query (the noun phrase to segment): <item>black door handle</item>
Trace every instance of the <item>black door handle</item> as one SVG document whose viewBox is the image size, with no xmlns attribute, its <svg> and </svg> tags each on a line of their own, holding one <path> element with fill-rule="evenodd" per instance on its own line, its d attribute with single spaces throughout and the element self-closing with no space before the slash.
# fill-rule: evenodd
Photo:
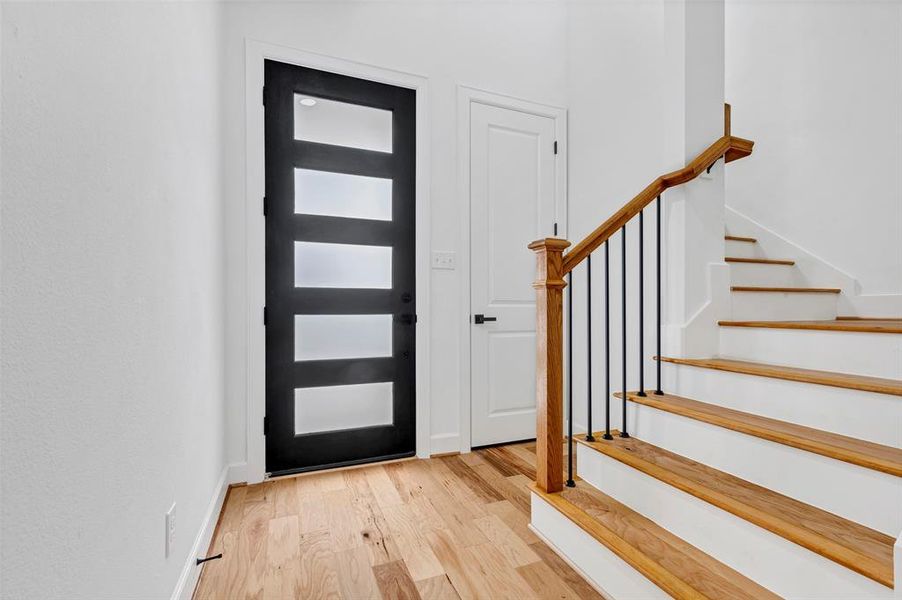
<svg viewBox="0 0 902 600">
<path fill-rule="evenodd" d="M 497 321 L 497 317 L 487 317 L 482 314 L 474 314 L 474 324 L 482 324 L 486 322 L 492 322 Z"/>
</svg>

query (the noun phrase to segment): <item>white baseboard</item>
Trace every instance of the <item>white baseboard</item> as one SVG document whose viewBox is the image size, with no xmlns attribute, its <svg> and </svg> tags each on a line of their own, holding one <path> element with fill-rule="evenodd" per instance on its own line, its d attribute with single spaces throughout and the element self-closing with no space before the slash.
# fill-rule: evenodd
<svg viewBox="0 0 902 600">
<path fill-rule="evenodd" d="M 196 563 L 196 558 L 205 554 L 212 540 L 213 535 L 230 484 L 244 481 L 244 475 L 246 471 L 246 463 L 235 463 L 224 466 L 200 528 L 183 567 L 176 586 L 171 596 L 171 600 L 190 600 L 193 595 L 201 569 Z"/>
<path fill-rule="evenodd" d="M 460 436 L 458 433 L 447 433 L 443 434 L 438 434 L 430 436 L 430 443 L 429 454 L 431 455 L 448 453 L 462 451 Z"/>
<path fill-rule="evenodd" d="M 240 483 L 245 483 L 248 481 L 247 474 L 247 462 L 238 462 L 236 463 L 232 463 L 228 465 L 228 472 L 227 481 L 229 485 Z"/>
</svg>

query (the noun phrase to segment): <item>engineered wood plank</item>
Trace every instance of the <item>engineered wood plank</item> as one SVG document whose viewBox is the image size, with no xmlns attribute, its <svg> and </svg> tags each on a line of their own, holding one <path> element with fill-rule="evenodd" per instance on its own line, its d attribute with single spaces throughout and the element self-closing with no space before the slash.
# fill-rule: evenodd
<svg viewBox="0 0 902 600">
<path fill-rule="evenodd" d="M 417 587 L 403 561 L 395 561 L 373 567 L 373 571 L 377 585 L 384 600 L 420 600 L 421 596 Z"/>
<path fill-rule="evenodd" d="M 529 512 L 519 509 L 507 500 L 502 500 L 497 502 L 486 504 L 486 511 L 498 517 L 519 537 L 527 544 L 532 544 L 540 540 L 529 528 Z"/>
<path fill-rule="evenodd" d="M 634 392 L 629 392 L 627 398 L 636 403 L 722 427 L 742 433 L 800 449 L 892 475 L 902 478 L 902 450 L 833 433 L 706 403 L 670 394 L 639 396 Z M 620 398 L 621 392 L 614 395 Z"/>
<path fill-rule="evenodd" d="M 271 483 L 274 508 L 274 517 L 280 517 L 297 514 L 297 505 L 298 501 L 296 481 L 293 478 L 277 479 Z"/>
<path fill-rule="evenodd" d="M 510 566 L 515 568 L 539 561 L 539 557 L 533 552 L 523 540 L 496 515 L 488 515 L 474 521 L 492 545 L 501 551 Z"/>
<path fill-rule="evenodd" d="M 341 591 L 341 596 L 347 599 L 364 600 L 380 600 L 381 596 L 370 562 L 366 548 L 360 546 L 335 552 L 335 561 L 339 575 L 339 587 Z"/>
<path fill-rule="evenodd" d="M 435 530 L 428 533 L 428 542 L 434 553 L 442 565 L 449 579 L 459 596 L 463 599 L 477 598 L 483 582 L 476 573 L 472 572 L 467 562 L 467 556 L 462 556 L 458 553 L 466 550 L 458 547 L 449 531 L 445 530 Z"/>
<path fill-rule="evenodd" d="M 328 515 L 322 493 L 315 487 L 304 487 L 298 486 L 299 490 L 298 495 L 298 505 L 296 510 L 299 518 L 299 527 L 301 534 L 328 528 Z"/>
<path fill-rule="evenodd" d="M 569 587 L 548 564 L 542 561 L 517 567 L 516 571 L 528 584 L 537 598 L 545 599 L 572 600 L 580 600 L 581 596 Z"/>
<path fill-rule="evenodd" d="M 540 541 L 530 545 L 533 550 L 549 568 L 559 576 L 569 588 L 575 591 L 582 600 L 602 600 L 603 598 L 589 583 L 546 544 Z"/>
<path fill-rule="evenodd" d="M 521 600 L 530 596 L 532 591 L 528 584 L 519 574 L 497 551 L 496 547 L 489 543 L 466 548 L 464 552 L 468 555 L 466 562 L 474 577 L 478 578 L 482 583 L 478 593 L 477 598 L 488 600 L 504 599 L 511 600 Z"/>
<path fill-rule="evenodd" d="M 373 468 L 362 470 L 366 477 L 376 499 L 381 507 L 391 506 L 403 503 L 399 494 L 392 481 L 389 477 L 384 467 L 377 466 Z"/>
<path fill-rule="evenodd" d="M 417 588 L 423 600 L 459 600 L 460 597 L 451 582 L 445 574 L 427 579 L 421 580 L 415 582 Z"/>
<path fill-rule="evenodd" d="M 662 357 L 662 361 L 670 363 L 751 375 L 864 391 L 902 396 L 902 380 L 898 380 L 835 372 L 808 369 L 721 358 L 692 359 L 686 358 Z"/>
<path fill-rule="evenodd" d="M 264 598 L 288 598 L 299 597 L 300 591 L 300 535 L 297 514 L 286 516 L 275 517 L 269 521 L 267 545 L 267 568 L 264 583 Z M 295 487 L 292 482 L 291 489 Z"/>
<path fill-rule="evenodd" d="M 717 322 L 719 326 L 734 327 L 767 328 L 831 331 L 875 333 L 898 334 L 902 333 L 902 322 L 894 320 L 807 320 L 785 321 L 732 321 L 726 320 Z"/>
<path fill-rule="evenodd" d="M 387 526 L 388 530 L 400 549 L 400 555 L 406 564 L 413 578 L 417 580 L 425 579 L 444 574 L 444 569 L 427 542 L 425 534 L 420 530 L 416 514 L 410 505 L 398 505 L 384 509 Z"/>
<path fill-rule="evenodd" d="M 301 533 L 299 547 L 299 563 L 300 581 L 298 598 L 312 598 L 335 599 L 341 598 L 338 567 L 332 549 L 329 530 L 322 530 L 305 533 Z"/>
<path fill-rule="evenodd" d="M 401 559 L 401 553 L 395 541 L 389 532 L 389 528 L 382 510 L 376 501 L 364 477 L 355 481 L 354 485 L 348 485 L 352 492 L 352 505 L 354 509 L 355 517 L 363 545 L 367 548 L 370 554 L 370 561 L 373 566 Z"/>
<path fill-rule="evenodd" d="M 444 464 L 462 481 L 468 486 L 479 500 L 484 503 L 502 500 L 503 496 L 493 487 L 479 477 L 471 467 L 464 462 L 457 456 L 441 459 Z"/>
<path fill-rule="evenodd" d="M 352 500 L 353 494 L 347 487 L 324 493 L 323 498 L 328 518 L 329 529 L 331 534 L 332 550 L 336 553 L 361 546 L 363 541 L 356 522 Z"/>
<path fill-rule="evenodd" d="M 893 550 L 894 538 L 820 509 L 634 438 L 625 439 L 615 436 L 614 440 L 589 442 L 581 435 L 580 442 L 590 448 L 735 515 L 889 587 L 893 586 Z"/>
<path fill-rule="evenodd" d="M 243 596 L 250 599 L 262 598 L 263 594 L 268 561 L 267 550 L 267 541 L 269 520 L 273 517 L 273 503 L 266 500 L 265 490 L 265 483 L 258 486 L 248 486 L 248 492 L 245 499 L 244 513 L 239 531 L 238 550 L 239 559 L 247 566 L 244 579 L 239 584 L 243 590 Z"/>
</svg>

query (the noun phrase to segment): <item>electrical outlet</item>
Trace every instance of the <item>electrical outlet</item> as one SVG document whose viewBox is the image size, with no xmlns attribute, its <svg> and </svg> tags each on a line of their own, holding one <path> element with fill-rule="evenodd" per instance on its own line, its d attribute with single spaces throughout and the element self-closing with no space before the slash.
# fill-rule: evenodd
<svg viewBox="0 0 902 600">
<path fill-rule="evenodd" d="M 167 557 L 171 554 L 174 545 L 176 525 L 176 505 L 174 502 L 165 515 L 166 531 L 166 535 L 165 556 Z"/>
<path fill-rule="evenodd" d="M 456 252 L 436 252 L 432 252 L 432 269 L 453 270 L 456 268 Z"/>
</svg>

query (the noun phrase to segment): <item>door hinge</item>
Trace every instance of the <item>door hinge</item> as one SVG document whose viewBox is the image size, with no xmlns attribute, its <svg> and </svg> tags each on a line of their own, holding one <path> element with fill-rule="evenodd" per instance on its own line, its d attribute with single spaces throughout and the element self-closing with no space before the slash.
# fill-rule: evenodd
<svg viewBox="0 0 902 600">
<path fill-rule="evenodd" d="M 265 107 L 266 103 L 266 89 L 264 85 L 262 88 L 262 103 Z"/>
<path fill-rule="evenodd" d="M 558 234 L 558 224 L 556 221 L 553 226 L 553 235 L 557 236 Z"/>
<path fill-rule="evenodd" d="M 266 326 L 267 324 L 267 308 L 265 305 L 263 308 L 263 325 Z"/>
<path fill-rule="evenodd" d="M 264 196 L 263 199 L 263 216 L 267 216 L 268 206 L 268 200 L 266 196 Z"/>
<path fill-rule="evenodd" d="M 555 155 L 558 154 L 558 142 L 556 141 L 554 141 L 554 146 L 553 144 L 554 149 L 554 153 Z"/>
<path fill-rule="evenodd" d="M 264 416 L 263 423 L 263 432 L 264 436 L 268 435 L 269 427 L 269 421 L 268 416 Z"/>
</svg>

